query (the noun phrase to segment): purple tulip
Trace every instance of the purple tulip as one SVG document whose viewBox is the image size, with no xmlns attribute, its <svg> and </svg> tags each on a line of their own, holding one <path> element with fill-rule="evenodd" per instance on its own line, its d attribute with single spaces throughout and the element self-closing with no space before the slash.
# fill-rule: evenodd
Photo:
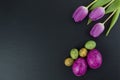
<svg viewBox="0 0 120 80">
<path fill-rule="evenodd" d="M 79 22 L 83 20 L 88 14 L 88 8 L 83 6 L 79 6 L 75 11 L 73 14 L 72 19 L 73 17 L 75 22 Z"/>
<path fill-rule="evenodd" d="M 91 12 L 89 16 L 90 20 L 95 21 L 101 18 L 105 15 L 105 8 L 103 7 L 98 7 L 96 8 Z"/>
<path fill-rule="evenodd" d="M 103 23 L 97 23 L 97 25 L 96 23 L 92 29 L 91 28 L 90 35 L 95 38 L 99 36 L 100 36 L 100 34 L 104 31 L 104 27 L 105 28 Z"/>
</svg>

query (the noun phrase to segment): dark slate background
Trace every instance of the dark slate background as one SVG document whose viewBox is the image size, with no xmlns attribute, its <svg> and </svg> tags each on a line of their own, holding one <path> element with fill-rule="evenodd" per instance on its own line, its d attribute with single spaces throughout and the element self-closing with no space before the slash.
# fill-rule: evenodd
<svg viewBox="0 0 120 80">
<path fill-rule="evenodd" d="M 106 30 L 105 31 L 99 38 L 95 39 L 89 36 L 89 32 L 91 28 L 95 23 L 93 23 L 88 26 L 86 25 L 87 21 L 87 19 L 80 23 L 74 23 L 73 19 L 71 17 L 72 14 L 76 8 L 80 5 L 86 5 L 90 3 L 92 1 L 84 0 L 0 0 L 0 80 L 119 80 L 120 78 L 120 62 L 119 64 L 120 58 L 120 18 L 108 37 L 105 37 L 105 34 Z M 88 70 L 87 74 L 85 76 L 81 77 L 75 77 L 72 72 L 70 68 L 64 66 L 64 59 L 69 56 L 69 50 L 74 47 L 79 48 L 83 47 L 84 43 L 88 40 L 89 40 L 92 39 L 96 41 L 97 43 L 97 47 L 101 52 L 103 56 L 103 64 L 101 68 L 97 70 Z M 109 27 L 109 21 L 106 25 L 106 29 Z M 104 21 L 104 19 L 99 21 Z"/>
</svg>

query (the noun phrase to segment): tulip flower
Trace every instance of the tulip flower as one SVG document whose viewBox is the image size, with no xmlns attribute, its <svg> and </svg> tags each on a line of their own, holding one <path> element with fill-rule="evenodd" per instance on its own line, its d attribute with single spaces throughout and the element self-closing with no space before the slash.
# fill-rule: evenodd
<svg viewBox="0 0 120 80">
<path fill-rule="evenodd" d="M 90 20 L 95 21 L 101 18 L 105 15 L 105 11 L 104 7 L 98 7 L 96 8 L 91 12 L 89 16 Z"/>
<path fill-rule="evenodd" d="M 94 1 L 87 6 L 88 7 L 83 6 L 79 6 L 75 11 L 73 14 L 72 18 L 73 18 L 75 22 L 79 22 L 86 18 L 86 17 L 88 14 L 88 8 L 96 2 L 98 0 L 94 0 Z"/>
<path fill-rule="evenodd" d="M 115 9 L 114 12 L 102 23 L 98 23 L 94 25 L 90 32 L 90 35 L 95 38 L 100 36 L 102 32 L 103 32 L 105 28 L 104 24 L 113 16 L 116 11 Z"/>
<path fill-rule="evenodd" d="M 101 34 L 104 30 L 105 28 L 103 23 L 97 23 L 97 25 L 96 23 L 92 29 L 91 28 L 90 35 L 95 38 L 101 35 Z"/>
<path fill-rule="evenodd" d="M 105 9 L 116 0 L 111 0 L 111 2 L 104 7 L 98 7 L 92 10 L 90 14 L 89 13 L 89 17 L 88 24 L 92 22 L 90 21 L 95 21 L 101 19 L 105 14 Z"/>
<path fill-rule="evenodd" d="M 84 7 L 85 6 L 81 6 L 77 8 L 72 17 L 73 17 L 75 22 L 79 22 L 83 20 L 88 14 L 88 8 Z"/>
</svg>

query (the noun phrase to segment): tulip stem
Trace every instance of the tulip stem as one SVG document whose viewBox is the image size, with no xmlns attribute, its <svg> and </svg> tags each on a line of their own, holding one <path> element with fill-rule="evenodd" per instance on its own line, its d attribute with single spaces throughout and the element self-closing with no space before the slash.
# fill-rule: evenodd
<svg viewBox="0 0 120 80">
<path fill-rule="evenodd" d="M 112 0 L 103 8 L 105 9 L 115 1 L 116 0 Z"/>
<path fill-rule="evenodd" d="M 99 0 L 94 0 L 94 1 L 90 3 L 87 7 L 88 8 L 94 4 L 94 3 L 98 1 Z"/>
<path fill-rule="evenodd" d="M 114 12 L 102 23 L 104 24 L 115 14 L 116 10 L 112 11 Z"/>
</svg>

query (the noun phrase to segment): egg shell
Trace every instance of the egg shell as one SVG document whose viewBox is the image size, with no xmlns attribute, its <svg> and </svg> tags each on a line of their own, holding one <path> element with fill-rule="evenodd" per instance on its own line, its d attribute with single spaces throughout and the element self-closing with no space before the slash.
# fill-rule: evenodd
<svg viewBox="0 0 120 80">
<path fill-rule="evenodd" d="M 73 63 L 72 70 L 75 76 L 82 76 L 86 74 L 87 70 L 87 64 L 84 58 L 79 58 Z"/>
<path fill-rule="evenodd" d="M 79 51 L 80 58 L 81 57 L 86 57 L 87 56 L 87 52 L 88 52 L 86 48 L 81 48 Z"/>
<path fill-rule="evenodd" d="M 65 66 L 69 67 L 72 66 L 72 65 L 74 61 L 72 58 L 66 58 L 64 62 Z"/>
<path fill-rule="evenodd" d="M 90 51 L 89 52 L 87 56 L 87 62 L 90 68 L 93 69 L 97 69 L 101 67 L 102 63 L 102 56 L 100 52 L 96 49 L 94 49 Z"/>
<path fill-rule="evenodd" d="M 89 50 L 91 50 L 95 48 L 96 46 L 96 42 L 92 40 L 90 40 L 85 43 L 85 48 Z"/>
<path fill-rule="evenodd" d="M 78 53 L 78 49 L 74 48 L 72 50 L 71 48 L 70 55 L 72 59 L 77 59 L 79 55 Z"/>
</svg>

